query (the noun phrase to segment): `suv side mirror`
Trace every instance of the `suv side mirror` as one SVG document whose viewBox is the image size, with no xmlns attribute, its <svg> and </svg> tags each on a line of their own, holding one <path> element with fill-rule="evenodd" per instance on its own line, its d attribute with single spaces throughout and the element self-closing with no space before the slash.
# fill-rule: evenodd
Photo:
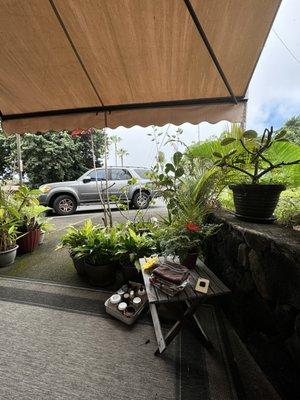
<svg viewBox="0 0 300 400">
<path fill-rule="evenodd" d="M 89 177 L 87 177 L 83 179 L 83 183 L 90 183 L 91 182 L 91 178 Z"/>
</svg>

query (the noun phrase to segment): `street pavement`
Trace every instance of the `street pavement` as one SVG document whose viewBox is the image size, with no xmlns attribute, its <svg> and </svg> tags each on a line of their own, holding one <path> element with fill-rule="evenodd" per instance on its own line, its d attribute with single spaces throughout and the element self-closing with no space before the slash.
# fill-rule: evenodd
<svg viewBox="0 0 300 400">
<path fill-rule="evenodd" d="M 74 225 L 78 225 L 82 224 L 86 220 L 90 219 L 96 224 L 103 224 L 103 213 L 102 206 L 96 205 L 92 205 L 90 206 L 80 206 L 75 214 L 69 216 L 65 216 L 49 215 L 49 219 L 51 223 L 55 225 L 56 231 L 62 231 L 69 226 Z M 149 219 L 150 217 L 154 217 L 158 218 L 162 215 L 166 215 L 166 209 L 165 204 L 162 199 L 156 199 L 154 204 L 150 206 L 147 210 L 141 210 L 141 214 L 145 219 Z M 113 222 L 124 222 L 127 220 L 135 220 L 138 211 L 133 209 L 131 210 L 121 212 L 116 208 L 112 208 L 112 212 Z"/>
</svg>

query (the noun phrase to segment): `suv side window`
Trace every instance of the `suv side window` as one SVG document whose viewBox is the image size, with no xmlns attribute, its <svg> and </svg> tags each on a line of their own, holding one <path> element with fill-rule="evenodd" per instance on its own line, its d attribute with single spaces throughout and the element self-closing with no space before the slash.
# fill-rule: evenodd
<svg viewBox="0 0 300 400">
<path fill-rule="evenodd" d="M 97 180 L 105 180 L 105 170 L 97 170 Z M 91 179 L 91 181 L 96 181 L 96 175 L 95 171 L 92 171 L 89 175 L 89 176 Z"/>
<path fill-rule="evenodd" d="M 128 170 L 124 169 L 112 169 L 110 170 L 111 176 L 111 180 L 115 181 L 116 180 L 128 180 L 132 178 L 132 177 Z"/>
</svg>

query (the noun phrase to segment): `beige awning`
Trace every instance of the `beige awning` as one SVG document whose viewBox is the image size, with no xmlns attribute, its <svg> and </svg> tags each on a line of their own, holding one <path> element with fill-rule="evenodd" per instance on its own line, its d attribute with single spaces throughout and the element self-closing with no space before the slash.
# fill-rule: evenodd
<svg viewBox="0 0 300 400">
<path fill-rule="evenodd" d="M 198 123 L 205 120 L 214 123 L 223 119 L 233 122 L 240 122 L 244 119 L 245 94 L 256 64 L 281 1 L 278 0 L 0 0 L 0 38 L 0 108 L 4 128 L 7 133 L 95 127 L 102 127 L 162 125 L 170 122 L 177 125 L 185 122 Z"/>
</svg>

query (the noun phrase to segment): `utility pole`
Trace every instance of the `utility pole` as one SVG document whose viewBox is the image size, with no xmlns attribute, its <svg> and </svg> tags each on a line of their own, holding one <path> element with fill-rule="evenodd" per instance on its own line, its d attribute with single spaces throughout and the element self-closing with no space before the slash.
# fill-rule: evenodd
<svg viewBox="0 0 300 400">
<path fill-rule="evenodd" d="M 19 183 L 21 187 L 23 184 L 23 166 L 21 150 L 21 139 L 20 134 L 16 134 L 17 153 L 17 155 L 18 170 L 19 178 Z"/>
</svg>

